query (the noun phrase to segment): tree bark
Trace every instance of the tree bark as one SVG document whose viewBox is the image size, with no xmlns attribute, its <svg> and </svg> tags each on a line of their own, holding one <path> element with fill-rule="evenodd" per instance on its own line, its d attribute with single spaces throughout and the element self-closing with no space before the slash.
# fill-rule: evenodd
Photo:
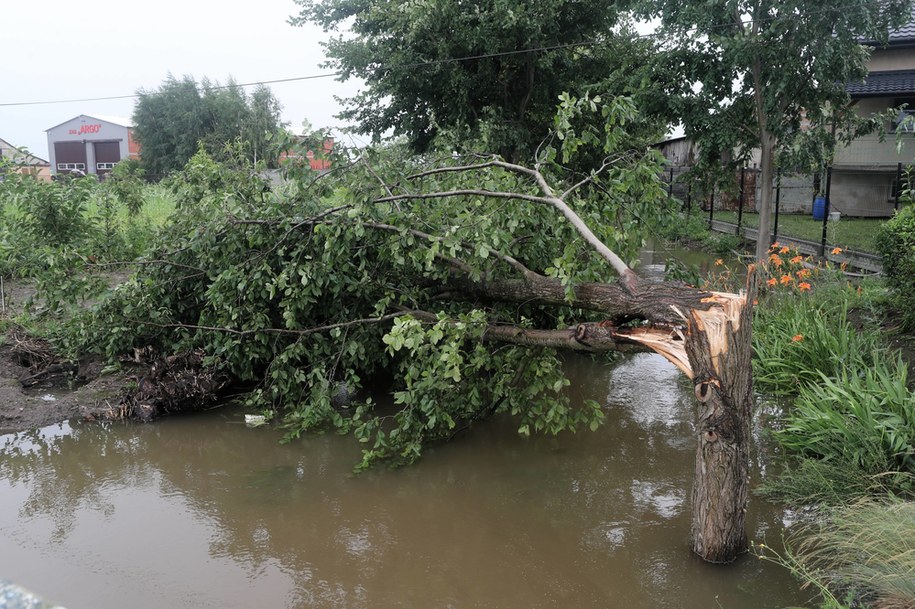
<svg viewBox="0 0 915 609">
<path fill-rule="evenodd" d="M 745 529 L 746 510 L 749 494 L 749 445 L 752 411 L 751 334 L 752 296 L 727 302 L 721 307 L 706 311 L 692 311 L 689 318 L 685 347 L 693 373 L 695 392 L 699 404 L 695 474 L 693 493 L 692 550 L 706 561 L 719 563 L 732 561 L 748 547 Z"/>
</svg>

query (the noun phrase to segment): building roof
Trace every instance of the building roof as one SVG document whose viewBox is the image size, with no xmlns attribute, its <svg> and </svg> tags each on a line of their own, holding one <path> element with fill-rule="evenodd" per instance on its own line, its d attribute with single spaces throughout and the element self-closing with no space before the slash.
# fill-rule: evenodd
<svg viewBox="0 0 915 609">
<path fill-rule="evenodd" d="M 889 32 L 888 37 L 888 41 L 890 45 L 898 44 L 915 43 L 915 8 L 913 6 L 911 18 L 908 23 L 895 30 Z"/>
<path fill-rule="evenodd" d="M 879 97 L 895 95 L 915 95 L 915 70 L 872 72 L 862 81 L 848 83 L 845 88 L 851 96 L 859 98 L 868 97 Z M 915 30 L 915 23 L 912 28 Z"/>
<path fill-rule="evenodd" d="M 129 118 L 118 116 L 97 114 L 91 115 L 81 114 L 66 120 L 47 129 L 44 131 L 49 131 L 74 120 L 83 117 L 102 121 L 121 126 L 131 128 L 135 126 Z"/>
<path fill-rule="evenodd" d="M 19 163 L 31 165 L 49 165 L 49 162 L 28 152 L 24 154 L 20 152 L 17 148 L 6 141 L 0 138 L 0 156 L 4 156 L 8 158 L 17 158 Z"/>
</svg>

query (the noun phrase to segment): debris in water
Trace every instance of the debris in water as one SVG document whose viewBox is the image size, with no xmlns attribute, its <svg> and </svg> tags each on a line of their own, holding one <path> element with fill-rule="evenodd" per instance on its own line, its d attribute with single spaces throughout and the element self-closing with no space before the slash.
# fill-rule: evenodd
<svg viewBox="0 0 915 609">
<path fill-rule="evenodd" d="M 263 415 L 257 415 L 245 414 L 245 424 L 249 427 L 257 427 L 266 424 L 266 417 Z"/>
</svg>

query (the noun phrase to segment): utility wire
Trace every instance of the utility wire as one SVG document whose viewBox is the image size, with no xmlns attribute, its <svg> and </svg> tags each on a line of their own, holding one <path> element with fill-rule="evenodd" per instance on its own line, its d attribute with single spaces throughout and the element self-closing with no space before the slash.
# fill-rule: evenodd
<svg viewBox="0 0 915 609">
<path fill-rule="evenodd" d="M 387 68 L 400 70 L 477 60 L 531 53 L 601 45 L 606 44 L 607 40 L 592 40 L 574 43 L 528 48 L 517 50 L 416 62 L 402 64 Z M 143 94 L 133 94 L 85 98 L 0 103 L 0 107 L 28 106 L 105 101 L 140 98 Z M 252 82 L 205 87 L 206 90 L 216 90 L 330 78 L 341 76 L 343 71 Z M 781 18 L 777 16 L 768 16 L 760 18 L 721 24 L 720 28 L 729 29 L 738 24 L 744 27 L 757 23 L 763 23 Z M 657 31 L 634 36 L 635 39 L 661 38 L 666 33 Z M 833 6 L 813 11 L 808 11 L 803 15 L 810 15 L 836 11 L 837 7 Z M 696 33 L 699 27 L 687 29 L 683 34 Z"/>
</svg>

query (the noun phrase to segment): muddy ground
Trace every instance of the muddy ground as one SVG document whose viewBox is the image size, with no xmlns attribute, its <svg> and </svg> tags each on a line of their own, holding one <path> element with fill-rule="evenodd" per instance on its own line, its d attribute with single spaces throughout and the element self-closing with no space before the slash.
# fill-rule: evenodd
<svg viewBox="0 0 915 609">
<path fill-rule="evenodd" d="M 96 418 L 118 403 L 122 388 L 131 381 L 132 371 L 101 375 L 103 365 L 98 362 L 86 362 L 74 369 L 67 367 L 59 370 L 55 373 L 42 375 L 35 379 L 35 373 L 43 367 L 34 365 L 16 346 L 16 339 L 0 332 L 0 434 L 42 427 L 66 420 L 80 418 Z M 3 283 L 2 298 L 0 302 L 0 318 L 10 320 L 23 311 L 24 304 L 35 292 L 28 282 L 7 280 Z M 123 280 L 127 273 L 112 273 L 110 279 L 113 284 Z M 28 387 L 22 386 L 24 378 Z"/>
<path fill-rule="evenodd" d="M 101 365 L 97 363 L 85 364 L 75 371 L 54 375 L 31 387 L 25 389 L 20 381 L 33 375 L 32 368 L 23 366 L 8 344 L 0 347 L 0 434 L 42 427 L 66 420 L 78 418 L 96 418 L 119 402 L 120 391 L 128 381 L 126 373 L 100 375 Z"/>
</svg>

